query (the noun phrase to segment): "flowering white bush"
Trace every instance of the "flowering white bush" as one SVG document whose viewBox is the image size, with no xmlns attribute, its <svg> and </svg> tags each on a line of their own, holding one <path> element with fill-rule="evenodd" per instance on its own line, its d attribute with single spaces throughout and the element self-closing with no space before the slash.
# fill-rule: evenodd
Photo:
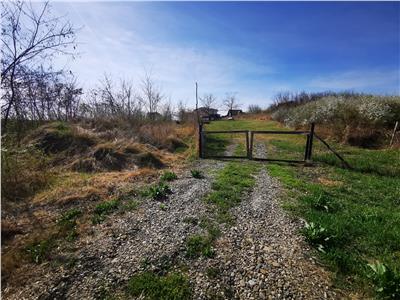
<svg viewBox="0 0 400 300">
<path fill-rule="evenodd" d="M 352 97 L 330 96 L 324 97 L 316 101 L 309 102 L 297 106 L 277 108 L 272 114 L 272 118 L 284 123 L 288 126 L 293 127 L 297 127 L 304 126 L 313 122 L 320 124 L 328 124 L 332 126 L 339 125 L 348 125 L 356 127 L 372 127 L 391 126 L 395 121 L 400 119 L 400 97 L 393 96 L 385 97 L 381 96 L 359 95 Z"/>
</svg>

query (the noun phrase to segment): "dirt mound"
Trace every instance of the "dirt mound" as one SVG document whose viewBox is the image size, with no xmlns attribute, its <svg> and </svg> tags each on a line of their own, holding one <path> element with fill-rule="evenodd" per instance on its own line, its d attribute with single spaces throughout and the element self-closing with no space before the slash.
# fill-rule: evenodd
<svg viewBox="0 0 400 300">
<path fill-rule="evenodd" d="M 36 146 L 47 154 L 54 154 L 66 151 L 70 154 L 79 153 L 86 150 L 97 143 L 96 138 L 87 131 L 79 127 L 60 122 L 56 122 L 42 126 L 36 130 L 30 135 L 27 138 L 28 141 L 33 142 Z"/>
<path fill-rule="evenodd" d="M 125 170 L 123 169 L 151 168 L 159 169 L 165 166 L 161 159 L 151 152 L 141 149 L 138 147 L 131 145 L 124 147 L 123 146 L 111 143 L 99 144 L 85 157 L 80 157 L 71 164 L 71 169 L 75 171 L 84 172 L 118 171 Z"/>
<path fill-rule="evenodd" d="M 162 168 L 165 166 L 161 159 L 157 157 L 157 156 L 150 152 L 146 152 L 144 153 L 138 154 L 135 156 L 135 160 L 138 166 L 140 167 L 144 167 L 157 168 L 157 169 Z"/>
<path fill-rule="evenodd" d="M 165 167 L 159 155 L 153 153 L 153 149 L 148 150 L 148 147 L 140 144 L 135 144 L 132 140 L 120 139 L 109 142 L 110 139 L 106 138 L 100 134 L 91 131 L 78 126 L 59 122 L 55 122 L 40 127 L 27 137 L 24 142 L 34 145 L 46 154 L 56 155 L 54 162 L 56 165 L 61 163 L 68 166 L 67 168 L 75 171 L 88 173 L 110 171 L 121 171 L 127 169 L 132 170 L 145 167 L 158 169 Z M 172 137 L 168 139 L 168 150 L 174 151 L 188 146 L 180 140 Z M 160 150 L 154 149 L 155 153 Z"/>
</svg>

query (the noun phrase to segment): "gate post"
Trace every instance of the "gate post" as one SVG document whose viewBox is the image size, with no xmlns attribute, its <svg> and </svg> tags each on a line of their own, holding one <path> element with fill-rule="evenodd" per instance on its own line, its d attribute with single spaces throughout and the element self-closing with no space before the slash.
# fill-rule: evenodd
<svg viewBox="0 0 400 300">
<path fill-rule="evenodd" d="M 308 133 L 306 137 L 306 144 L 304 156 L 304 161 L 307 162 L 308 160 L 309 147 L 310 139 L 310 133 Z"/>
<path fill-rule="evenodd" d="M 311 162 L 312 158 L 312 154 L 313 140 L 314 135 L 315 123 L 313 123 L 315 122 L 311 123 L 311 126 L 309 135 L 307 136 L 306 153 L 305 158 L 306 162 Z"/>
<path fill-rule="evenodd" d="M 254 134 L 251 130 L 250 132 L 249 130 L 250 138 L 248 153 L 248 157 L 251 161 L 253 158 L 253 142 Z"/>
<path fill-rule="evenodd" d="M 203 137 L 202 126 L 204 126 L 200 123 L 199 122 L 198 138 L 199 139 L 198 142 L 199 150 L 198 148 L 199 152 L 199 158 L 203 158 Z"/>
<path fill-rule="evenodd" d="M 249 131 L 246 131 L 246 150 L 247 158 L 250 159 L 250 152 L 249 137 Z"/>
</svg>

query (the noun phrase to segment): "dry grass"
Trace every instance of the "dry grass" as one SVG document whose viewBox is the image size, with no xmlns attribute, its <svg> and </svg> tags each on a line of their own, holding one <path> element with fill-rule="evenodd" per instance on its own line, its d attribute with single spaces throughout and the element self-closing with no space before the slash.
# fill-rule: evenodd
<svg viewBox="0 0 400 300">
<path fill-rule="evenodd" d="M 79 218 L 78 234 L 83 236 L 92 233 L 93 227 L 90 221 L 91 212 L 98 203 L 110 200 L 157 180 L 160 174 L 160 168 L 166 167 L 176 170 L 184 165 L 194 146 L 192 145 L 194 132 L 193 126 L 179 125 L 172 123 L 159 123 L 143 125 L 137 128 L 130 128 L 128 123 L 121 127 L 110 126 L 94 127 L 90 124 L 69 124 L 57 122 L 42 126 L 25 136 L 20 147 L 16 147 L 16 141 L 10 140 L 6 147 L 2 150 L 2 183 L 3 201 L 7 195 L 7 201 L 2 203 L 2 267 L 3 283 L 17 285 L 31 276 L 44 270 L 41 266 L 32 264 L 27 256 L 26 247 L 35 243 L 57 238 L 57 219 L 65 212 L 71 209 L 79 209 L 84 214 Z"/>
</svg>

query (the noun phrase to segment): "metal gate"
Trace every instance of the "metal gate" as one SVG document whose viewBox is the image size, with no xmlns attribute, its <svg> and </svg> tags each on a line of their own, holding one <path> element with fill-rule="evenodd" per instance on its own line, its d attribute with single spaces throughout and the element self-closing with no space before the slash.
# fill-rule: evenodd
<svg viewBox="0 0 400 300">
<path fill-rule="evenodd" d="M 199 158 L 234 158 L 255 160 L 268 161 L 277 161 L 288 162 L 303 163 L 311 161 L 312 157 L 312 149 L 313 145 L 314 129 L 315 125 L 312 123 L 309 131 L 281 131 L 277 130 L 263 131 L 241 130 L 212 131 L 204 131 L 201 123 L 199 126 Z M 255 135 L 305 135 L 306 139 L 304 157 L 302 160 L 274 159 L 253 157 L 253 153 L 254 139 Z M 205 151 L 207 136 L 215 135 L 216 134 L 244 134 L 246 143 L 246 155 L 233 155 L 229 156 L 225 155 L 207 155 Z"/>
</svg>

